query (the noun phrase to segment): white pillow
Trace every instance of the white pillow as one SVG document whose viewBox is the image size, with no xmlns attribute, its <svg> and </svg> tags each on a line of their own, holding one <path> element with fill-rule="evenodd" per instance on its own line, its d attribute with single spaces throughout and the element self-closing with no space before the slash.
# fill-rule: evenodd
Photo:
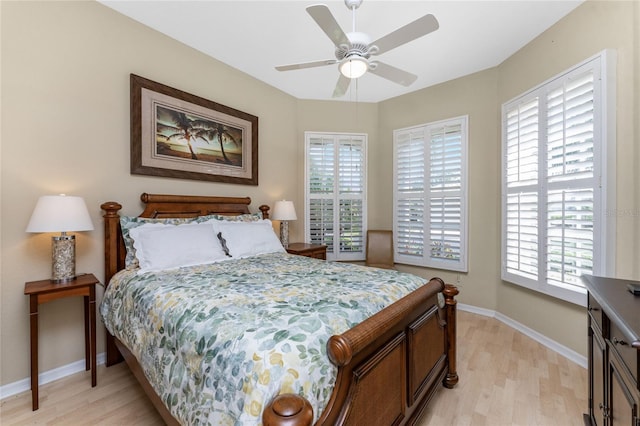
<svg viewBox="0 0 640 426">
<path fill-rule="evenodd" d="M 261 220 L 252 222 L 244 222 L 212 221 L 215 233 L 221 232 L 222 239 L 224 238 L 230 254 L 234 258 L 242 258 L 261 254 L 285 251 L 280 241 L 276 235 L 270 220 Z"/>
<path fill-rule="evenodd" d="M 134 241 L 133 243 L 140 266 L 140 272 L 153 271 L 194 265 L 212 263 L 230 258 L 224 253 L 211 225 L 206 223 L 196 224 L 190 224 L 176 225 L 154 224 L 143 225 L 130 230 L 130 234 Z"/>
</svg>

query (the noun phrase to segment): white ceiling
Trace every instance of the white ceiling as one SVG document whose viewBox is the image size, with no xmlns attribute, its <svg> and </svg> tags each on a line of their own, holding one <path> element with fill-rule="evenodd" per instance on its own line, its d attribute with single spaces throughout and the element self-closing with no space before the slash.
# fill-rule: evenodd
<svg viewBox="0 0 640 426">
<path fill-rule="evenodd" d="M 356 13 L 357 30 L 368 34 L 374 40 L 426 14 L 432 14 L 439 20 L 440 28 L 434 32 L 380 55 L 376 59 L 417 75 L 417 81 L 407 88 L 369 73 L 352 83 L 349 90 L 340 100 L 367 102 L 377 102 L 496 66 L 578 6 L 584 0 L 546 0 L 458 1 L 454 0 L 438 1 L 365 0 Z M 276 71 L 275 66 L 335 58 L 333 44 L 305 10 L 306 6 L 319 3 L 302 0 L 276 1 L 263 0 L 253 1 L 162 1 L 100 0 L 102 4 L 300 99 L 330 100 L 339 75 L 337 65 L 282 72 Z M 345 33 L 352 31 L 352 15 L 343 0 L 324 1 Z"/>
</svg>

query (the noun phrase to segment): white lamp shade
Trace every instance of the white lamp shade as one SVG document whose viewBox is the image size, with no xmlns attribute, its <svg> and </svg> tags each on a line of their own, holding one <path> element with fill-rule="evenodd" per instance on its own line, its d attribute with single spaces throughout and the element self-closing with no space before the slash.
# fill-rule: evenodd
<svg viewBox="0 0 640 426">
<path fill-rule="evenodd" d="M 349 78 L 354 79 L 358 78 L 365 74 L 368 68 L 368 63 L 366 59 L 362 57 L 358 56 L 353 56 L 345 58 L 340 64 L 339 67 L 340 71 L 344 76 Z"/>
<path fill-rule="evenodd" d="M 291 201 L 282 200 L 275 203 L 272 215 L 272 219 L 276 220 L 287 221 L 292 220 L 296 220 L 297 218 L 293 202 Z"/>
<path fill-rule="evenodd" d="M 41 196 L 37 203 L 25 232 L 57 232 L 80 231 L 89 231 L 94 229 L 94 228 L 83 197 L 60 195 L 54 195 L 52 196 Z"/>
</svg>

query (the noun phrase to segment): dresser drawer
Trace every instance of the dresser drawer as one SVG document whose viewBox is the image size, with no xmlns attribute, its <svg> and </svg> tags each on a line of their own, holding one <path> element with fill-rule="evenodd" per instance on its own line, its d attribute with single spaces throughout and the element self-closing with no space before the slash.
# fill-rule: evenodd
<svg viewBox="0 0 640 426">
<path fill-rule="evenodd" d="M 610 327 L 610 336 L 611 348 L 620 358 L 626 367 L 630 372 L 634 381 L 635 387 L 640 389 L 638 385 L 639 368 L 639 364 L 638 360 L 640 352 L 639 350 L 631 346 L 629 340 L 624 335 L 614 322 L 611 322 Z"/>
<path fill-rule="evenodd" d="M 588 311 L 593 323 L 597 324 L 597 328 L 604 338 L 608 337 L 608 328 L 606 331 L 603 327 L 607 322 L 602 307 L 589 292 L 588 299 Z"/>
</svg>

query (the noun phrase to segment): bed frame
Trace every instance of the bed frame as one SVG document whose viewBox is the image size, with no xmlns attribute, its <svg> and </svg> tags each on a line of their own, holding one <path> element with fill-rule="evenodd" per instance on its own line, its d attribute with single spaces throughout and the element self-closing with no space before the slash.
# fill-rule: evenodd
<svg viewBox="0 0 640 426">
<path fill-rule="evenodd" d="M 336 384 L 327 406 L 318 418 L 317 425 L 408 425 L 415 424 L 441 383 L 448 388 L 453 388 L 458 381 L 456 369 L 456 286 L 445 284 L 440 278 L 433 278 L 426 284 L 343 334 L 332 336 L 327 344 L 327 353 L 332 363 L 338 367 Z M 139 216 L 150 218 L 191 217 L 210 214 L 235 215 L 249 213 L 250 197 L 185 196 L 149 194 L 140 195 L 145 208 Z M 281 394 L 263 408 L 263 426 L 299 426 L 312 424 L 313 415 L 310 403 L 299 395 Z M 116 202 L 106 202 L 100 206 L 104 210 L 105 244 L 105 281 L 107 285 L 114 274 L 124 268 L 126 253 L 119 222 L 121 205 Z M 136 359 L 123 344 L 107 332 L 106 365 L 110 366 L 125 360 L 158 411 L 167 424 L 178 424 L 149 383 Z M 264 218 L 268 218 L 269 206 L 259 206 Z M 439 305 L 437 295 L 440 291 L 444 296 L 444 308 Z"/>
</svg>

